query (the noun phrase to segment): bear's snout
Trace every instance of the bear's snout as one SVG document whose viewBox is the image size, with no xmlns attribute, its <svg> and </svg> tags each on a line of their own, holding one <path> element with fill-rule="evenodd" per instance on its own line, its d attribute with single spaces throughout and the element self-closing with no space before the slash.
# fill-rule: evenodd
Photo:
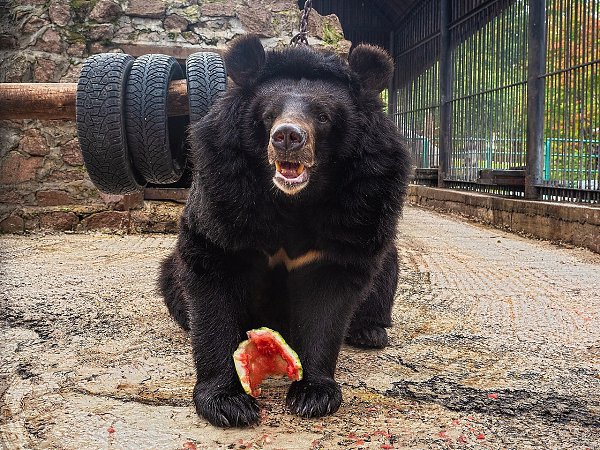
<svg viewBox="0 0 600 450">
<path fill-rule="evenodd" d="M 271 135 L 271 141 L 273 146 L 278 150 L 287 152 L 300 150 L 305 145 L 307 133 L 298 126 L 291 123 L 284 123 L 277 126 L 273 131 Z"/>
<path fill-rule="evenodd" d="M 268 149 L 269 163 L 275 166 L 275 173 L 273 179 L 274 185 L 287 194 L 292 195 L 298 192 L 307 186 L 310 177 L 309 170 L 314 163 L 314 145 L 312 129 L 301 121 L 289 117 L 279 119 L 272 127 Z"/>
</svg>

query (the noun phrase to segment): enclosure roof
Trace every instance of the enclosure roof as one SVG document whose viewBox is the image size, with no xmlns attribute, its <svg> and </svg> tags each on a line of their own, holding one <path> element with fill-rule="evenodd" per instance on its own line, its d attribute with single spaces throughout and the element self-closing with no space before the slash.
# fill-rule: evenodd
<svg viewBox="0 0 600 450">
<path fill-rule="evenodd" d="M 329 14 L 333 13 L 341 17 L 351 17 L 358 13 L 363 14 L 371 15 L 376 17 L 379 27 L 384 27 L 386 32 L 393 30 L 410 11 L 417 4 L 424 0 L 371 0 L 367 1 L 363 0 L 314 0 L 313 5 L 320 13 Z M 357 23 L 363 22 L 362 25 L 368 25 L 358 18 L 351 21 Z M 299 8 L 303 7 L 305 0 L 298 0 Z"/>
<path fill-rule="evenodd" d="M 313 6 L 322 15 L 336 14 L 341 22 L 346 38 L 356 44 L 363 42 L 369 42 L 389 49 L 390 39 L 390 33 L 398 28 L 400 24 L 415 8 L 419 4 L 425 0 L 313 0 Z M 304 5 L 305 0 L 297 0 L 301 9 Z"/>
<path fill-rule="evenodd" d="M 394 28 L 411 10 L 415 5 L 422 0 L 376 0 L 367 3 L 369 3 L 387 18 L 392 28 Z"/>
</svg>

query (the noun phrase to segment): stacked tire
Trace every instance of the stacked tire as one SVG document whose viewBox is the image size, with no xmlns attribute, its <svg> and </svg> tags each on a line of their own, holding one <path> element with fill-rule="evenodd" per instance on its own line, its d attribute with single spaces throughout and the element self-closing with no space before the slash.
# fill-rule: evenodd
<svg viewBox="0 0 600 450">
<path fill-rule="evenodd" d="M 208 52 L 198 52 L 189 56 L 186 61 L 186 68 L 189 109 L 190 119 L 192 123 L 198 121 L 207 114 L 215 99 L 226 89 L 226 73 L 224 65 L 219 54 Z"/>
<path fill-rule="evenodd" d="M 204 52 L 191 54 L 186 63 L 186 78 L 180 64 L 172 57 L 156 54 L 145 55 L 135 59 L 127 54 L 109 53 L 95 55 L 87 59 L 83 65 L 77 87 L 76 102 L 76 116 L 78 136 L 86 168 L 93 183 L 103 192 L 111 194 L 124 194 L 139 191 L 148 183 L 157 184 L 169 184 L 178 181 L 185 171 L 187 152 L 187 131 L 188 125 L 201 119 L 209 110 L 215 100 L 226 89 L 226 73 L 222 59 L 215 53 Z M 189 116 L 167 116 L 168 87 L 171 81 L 187 78 L 189 109 Z"/>
</svg>

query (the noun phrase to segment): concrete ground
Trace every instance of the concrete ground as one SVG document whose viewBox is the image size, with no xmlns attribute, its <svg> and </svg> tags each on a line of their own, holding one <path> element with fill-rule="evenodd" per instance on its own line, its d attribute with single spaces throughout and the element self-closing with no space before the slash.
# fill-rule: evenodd
<svg viewBox="0 0 600 450">
<path fill-rule="evenodd" d="M 246 429 L 218 430 L 197 417 L 190 402 L 194 379 L 188 337 L 171 322 L 154 289 L 158 262 L 174 246 L 174 235 L 140 235 L 66 234 L 0 237 L 0 443 L 4 449 L 255 449 L 381 448 L 426 449 L 451 448 L 523 449 L 600 449 L 600 254 L 523 238 L 424 210 L 408 207 L 397 238 L 402 265 L 390 347 L 380 352 L 343 348 L 336 379 L 343 385 L 344 404 L 333 417 L 309 420 L 290 415 L 283 406 L 287 383 L 277 380 L 267 384 L 259 401 L 263 412 L 261 425 Z"/>
</svg>

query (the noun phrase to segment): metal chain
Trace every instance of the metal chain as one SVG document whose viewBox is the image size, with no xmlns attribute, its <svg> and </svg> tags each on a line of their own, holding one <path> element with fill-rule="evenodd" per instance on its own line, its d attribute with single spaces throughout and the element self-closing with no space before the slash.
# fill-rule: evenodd
<svg viewBox="0 0 600 450">
<path fill-rule="evenodd" d="M 307 38 L 308 30 L 307 32 L 308 18 L 310 13 L 312 9 L 312 0 L 306 0 L 300 21 L 300 32 L 298 33 L 291 39 L 290 44 L 291 46 L 306 45 L 310 45 Z"/>
</svg>

